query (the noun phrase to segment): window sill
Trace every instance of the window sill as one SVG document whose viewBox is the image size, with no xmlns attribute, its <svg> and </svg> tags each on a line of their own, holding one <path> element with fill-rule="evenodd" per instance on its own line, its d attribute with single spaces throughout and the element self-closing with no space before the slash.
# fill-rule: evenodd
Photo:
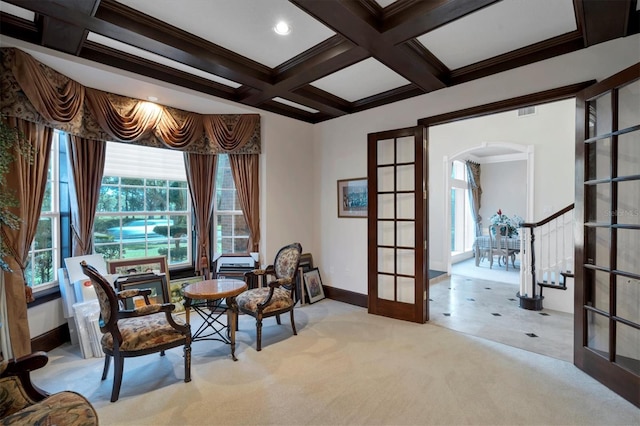
<svg viewBox="0 0 640 426">
<path fill-rule="evenodd" d="M 29 308 L 43 304 L 53 300 L 61 298 L 61 296 L 59 287 L 52 287 L 45 290 L 34 292 L 34 296 L 35 300 L 27 304 L 28 309 Z"/>
</svg>

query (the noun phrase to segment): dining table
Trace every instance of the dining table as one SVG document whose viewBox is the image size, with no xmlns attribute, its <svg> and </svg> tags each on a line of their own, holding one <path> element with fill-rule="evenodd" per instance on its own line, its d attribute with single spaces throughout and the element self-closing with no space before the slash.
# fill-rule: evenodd
<svg viewBox="0 0 640 426">
<path fill-rule="evenodd" d="M 491 239 L 489 235 L 482 235 L 476 237 L 474 245 L 475 255 L 475 265 L 479 267 L 480 258 L 480 254 L 483 249 L 489 249 L 492 242 L 492 248 L 497 249 L 497 241 L 495 237 Z M 521 249 L 521 244 L 519 236 L 506 237 L 507 244 L 507 248 L 515 251 L 519 253 Z"/>
</svg>

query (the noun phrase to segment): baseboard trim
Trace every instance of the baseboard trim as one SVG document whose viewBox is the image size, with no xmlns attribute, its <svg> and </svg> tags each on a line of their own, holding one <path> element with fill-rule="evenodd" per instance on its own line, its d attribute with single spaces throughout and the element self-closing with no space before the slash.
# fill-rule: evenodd
<svg viewBox="0 0 640 426">
<path fill-rule="evenodd" d="M 368 307 L 368 295 L 354 292 L 347 290 L 342 289 L 323 285 L 323 289 L 326 297 L 334 300 L 366 308 Z"/>
<path fill-rule="evenodd" d="M 58 347 L 67 342 L 71 342 L 68 325 L 64 324 L 43 334 L 31 339 L 31 352 L 42 351 L 48 352 Z"/>
</svg>

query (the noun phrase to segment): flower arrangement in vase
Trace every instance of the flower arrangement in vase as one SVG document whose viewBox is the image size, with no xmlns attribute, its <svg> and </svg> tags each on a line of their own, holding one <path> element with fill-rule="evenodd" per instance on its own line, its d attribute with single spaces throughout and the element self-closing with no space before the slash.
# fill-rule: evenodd
<svg viewBox="0 0 640 426">
<path fill-rule="evenodd" d="M 496 213 L 490 217 L 491 224 L 496 225 L 506 225 L 507 229 L 507 236 L 509 237 L 518 236 L 518 229 L 524 221 L 522 217 L 515 215 L 510 218 L 507 215 L 503 214 L 500 208 Z"/>
</svg>

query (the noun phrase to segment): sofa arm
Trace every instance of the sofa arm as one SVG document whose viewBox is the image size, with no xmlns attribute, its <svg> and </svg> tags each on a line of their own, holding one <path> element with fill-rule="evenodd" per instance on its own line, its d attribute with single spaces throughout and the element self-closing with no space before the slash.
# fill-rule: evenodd
<svg viewBox="0 0 640 426">
<path fill-rule="evenodd" d="M 38 402 L 28 406 L 14 413 L 0 419 L 0 425 L 51 425 L 84 426 L 98 425 L 98 418 L 97 413 L 89 401 L 84 397 L 76 392 L 68 391 L 62 391 L 54 394 Z"/>
<path fill-rule="evenodd" d="M 30 377 L 30 372 L 43 367 L 48 363 L 48 355 L 42 351 L 38 351 L 16 359 L 9 360 L 4 370 L 0 375 L 2 378 L 14 376 L 18 379 L 27 397 L 36 402 L 45 398 L 50 395 L 33 384 Z"/>
</svg>

